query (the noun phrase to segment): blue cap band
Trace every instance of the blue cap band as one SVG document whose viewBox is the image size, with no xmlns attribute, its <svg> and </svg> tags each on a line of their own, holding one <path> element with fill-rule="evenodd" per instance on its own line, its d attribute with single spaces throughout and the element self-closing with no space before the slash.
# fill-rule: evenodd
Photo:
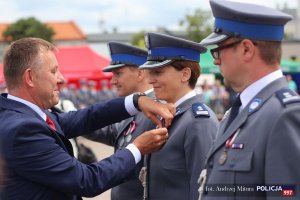
<svg viewBox="0 0 300 200">
<path fill-rule="evenodd" d="M 147 61 L 146 57 L 133 55 L 129 54 L 113 54 L 111 55 L 112 61 L 112 62 L 123 63 L 132 63 L 137 65 L 141 65 Z"/>
<path fill-rule="evenodd" d="M 239 33 L 240 37 L 243 38 L 247 38 L 260 40 L 273 41 L 280 41 L 283 39 L 284 35 L 284 26 L 282 25 L 259 24 L 253 24 L 228 20 L 217 18 L 215 20 L 215 27 L 218 28 L 223 29 L 227 31 Z"/>
<path fill-rule="evenodd" d="M 179 56 L 185 60 L 190 60 L 198 62 L 200 61 L 200 52 L 196 50 L 187 48 L 178 48 L 161 47 L 157 48 L 151 48 L 148 52 L 148 58 L 155 57 L 165 57 L 167 61 L 167 59 L 169 56 L 172 61 L 172 58 Z"/>
</svg>

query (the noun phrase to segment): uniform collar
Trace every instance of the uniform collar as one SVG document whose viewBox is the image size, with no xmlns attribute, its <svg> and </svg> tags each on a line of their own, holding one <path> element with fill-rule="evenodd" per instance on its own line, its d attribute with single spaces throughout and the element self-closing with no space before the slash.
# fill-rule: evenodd
<svg viewBox="0 0 300 200">
<path fill-rule="evenodd" d="M 281 70 L 279 69 L 267 75 L 255 82 L 249 86 L 242 92 L 240 96 L 242 104 L 242 108 L 245 108 L 250 101 L 264 88 L 269 84 L 275 80 L 279 79 L 279 78 L 283 77 L 283 74 Z"/>
<path fill-rule="evenodd" d="M 189 92 L 179 99 L 175 104 L 176 108 L 177 107 L 182 103 L 188 99 L 192 97 L 196 96 L 196 92 L 193 90 Z"/>
<path fill-rule="evenodd" d="M 36 105 L 30 102 L 20 98 L 12 95 L 10 94 L 8 94 L 7 97 L 9 99 L 22 103 L 26 105 L 35 111 L 40 117 L 46 121 L 46 114 Z"/>
</svg>

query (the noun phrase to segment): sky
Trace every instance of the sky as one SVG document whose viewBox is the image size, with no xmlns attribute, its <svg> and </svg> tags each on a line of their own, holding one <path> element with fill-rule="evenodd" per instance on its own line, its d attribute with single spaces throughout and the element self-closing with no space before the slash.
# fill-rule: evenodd
<svg viewBox="0 0 300 200">
<path fill-rule="evenodd" d="M 111 32 L 115 27 L 120 32 L 131 32 L 145 30 L 145 31 L 154 30 L 158 27 L 162 27 L 170 29 L 178 29 L 178 25 L 180 20 L 184 19 L 185 15 L 191 13 L 198 8 L 205 10 L 210 10 L 209 0 L 0 0 L 0 6 L 1 10 L 0 19 L 0 23 L 13 23 L 19 19 L 23 18 L 34 17 L 42 22 L 49 22 L 74 21 L 85 34 L 98 33 L 105 30 Z M 298 0 L 233 0 L 235 1 L 250 2 L 276 8 L 277 6 L 282 7 L 286 4 L 290 8 L 296 8 Z"/>
</svg>

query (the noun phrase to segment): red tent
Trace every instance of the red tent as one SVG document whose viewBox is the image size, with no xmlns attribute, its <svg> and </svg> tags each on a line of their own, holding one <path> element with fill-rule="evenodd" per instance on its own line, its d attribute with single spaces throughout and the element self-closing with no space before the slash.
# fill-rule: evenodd
<svg viewBox="0 0 300 200">
<path fill-rule="evenodd" d="M 3 64 L 0 63 L 0 84 L 4 83 L 4 79 L 3 68 Z"/>
<path fill-rule="evenodd" d="M 109 65 L 110 61 L 109 59 L 100 55 L 94 51 L 88 46 L 73 46 L 71 47 L 58 47 L 59 51 L 56 54 L 57 59 L 60 66 L 60 70 L 63 75 L 68 81 L 70 83 L 75 83 L 78 85 L 79 79 L 95 80 L 97 83 L 97 87 L 99 87 L 99 80 L 106 79 L 110 80 L 113 74 L 109 73 L 104 73 L 100 70 L 105 66 Z"/>
<path fill-rule="evenodd" d="M 105 79 L 110 80 L 113 74 L 109 73 L 104 73 L 100 70 L 105 66 L 109 65 L 110 61 L 109 59 L 100 55 L 94 51 L 88 46 L 74 46 L 70 47 L 58 47 L 58 51 L 56 54 L 57 59 L 60 66 L 60 70 L 63 75 L 68 82 L 69 83 L 75 83 L 78 87 L 80 78 L 81 79 L 93 80 L 97 82 L 97 87 L 100 87 L 99 81 Z M 0 64 L 0 84 L 4 82 L 3 69 L 3 64 Z"/>
</svg>

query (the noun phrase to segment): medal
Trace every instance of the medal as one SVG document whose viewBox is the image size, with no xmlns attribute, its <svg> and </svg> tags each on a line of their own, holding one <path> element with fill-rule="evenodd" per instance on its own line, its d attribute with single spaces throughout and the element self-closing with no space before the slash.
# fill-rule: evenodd
<svg viewBox="0 0 300 200">
<path fill-rule="evenodd" d="M 224 165 L 226 163 L 228 156 L 228 152 L 227 152 L 232 146 L 232 149 L 242 149 L 244 145 L 242 144 L 233 144 L 233 143 L 238 135 L 241 129 L 239 128 L 232 137 L 231 137 L 226 141 L 225 145 L 225 149 L 224 151 L 219 158 L 218 162 L 219 162 L 220 165 Z"/>
<path fill-rule="evenodd" d="M 123 146 L 125 138 L 124 140 L 124 138 L 123 136 L 120 140 L 119 145 L 121 148 Z"/>
<path fill-rule="evenodd" d="M 127 135 L 125 139 L 128 144 L 131 140 L 132 138 L 132 135 L 130 134 L 128 135 Z"/>
<path fill-rule="evenodd" d="M 219 159 L 219 163 L 220 165 L 224 165 L 227 159 L 228 155 L 227 156 L 227 151 L 224 151 L 221 155 Z"/>
</svg>

